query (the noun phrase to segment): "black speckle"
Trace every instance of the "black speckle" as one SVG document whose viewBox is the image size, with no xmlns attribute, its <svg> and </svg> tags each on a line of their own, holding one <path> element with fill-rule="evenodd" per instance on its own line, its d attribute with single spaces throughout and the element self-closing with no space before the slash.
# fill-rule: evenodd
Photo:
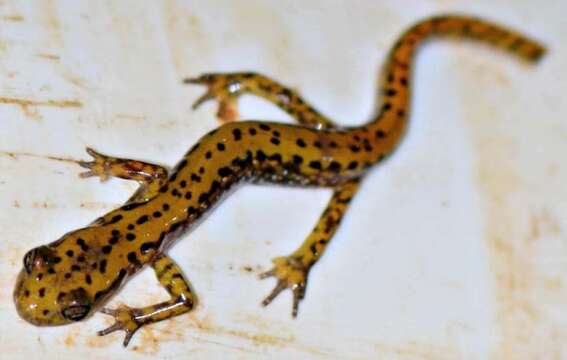
<svg viewBox="0 0 567 360">
<path fill-rule="evenodd" d="M 322 167 L 320 161 L 312 161 L 309 163 L 309 167 L 313 168 L 314 169 L 320 170 Z"/>
<path fill-rule="evenodd" d="M 86 274 L 85 277 L 85 282 L 90 285 L 91 283 L 92 285 L 92 279 L 90 274 Z"/>
<path fill-rule="evenodd" d="M 211 159 L 212 158 L 212 154 L 211 151 L 207 151 L 205 155 L 206 160 L 207 159 Z"/>
<path fill-rule="evenodd" d="M 146 215 L 142 215 L 144 216 L 139 217 L 136 222 L 139 225 L 143 224 L 149 220 L 149 217 Z"/>
<path fill-rule="evenodd" d="M 135 234 L 131 233 L 129 233 L 126 235 L 126 239 L 129 241 L 132 241 L 136 239 L 136 238 Z"/>
<path fill-rule="evenodd" d="M 269 126 L 265 124 L 261 124 L 260 123 L 259 128 L 265 131 L 269 131 L 271 129 L 270 126 Z"/>
<path fill-rule="evenodd" d="M 280 132 L 276 130 L 275 129 L 272 133 L 274 137 L 280 137 Z"/>
<path fill-rule="evenodd" d="M 72 276 L 72 274 L 70 273 L 65 273 L 64 278 L 66 279 L 70 279 Z"/>
<path fill-rule="evenodd" d="M 39 295 L 39 297 L 44 297 L 45 295 L 45 290 L 46 292 L 45 288 L 40 288 L 38 293 Z"/>
<path fill-rule="evenodd" d="M 283 162 L 282 161 L 282 157 L 281 154 L 277 153 L 274 154 L 269 157 L 269 160 L 278 162 L 279 163 Z"/>
<path fill-rule="evenodd" d="M 152 217 L 159 218 L 162 216 L 162 213 L 159 211 L 155 211 L 152 215 L 154 216 Z"/>
<path fill-rule="evenodd" d="M 183 188 L 184 188 L 188 185 L 187 184 L 186 180 L 182 180 L 180 183 L 180 187 Z"/>
<path fill-rule="evenodd" d="M 139 261 L 135 252 L 129 252 L 127 256 L 127 258 L 130 263 L 134 265 L 140 265 L 140 261 Z"/>
<path fill-rule="evenodd" d="M 204 203 L 208 200 L 209 196 L 208 192 L 201 193 L 198 199 L 199 204 L 203 204 Z M 190 207 L 191 210 L 194 207 Z"/>
<path fill-rule="evenodd" d="M 249 131 L 249 134 L 253 136 L 257 134 L 257 133 L 256 129 L 252 128 L 249 128 L 248 133 Z"/>
<path fill-rule="evenodd" d="M 192 194 L 191 192 L 187 192 L 185 195 L 185 199 L 190 200 L 192 198 Z"/>
<path fill-rule="evenodd" d="M 78 265 L 74 264 L 71 267 L 71 271 L 78 272 L 82 271 L 81 270 L 81 269 Z"/>
<path fill-rule="evenodd" d="M 265 153 L 263 151 L 259 150 L 256 153 L 256 157 L 258 161 L 263 161 L 267 159 L 267 157 Z"/>
<path fill-rule="evenodd" d="M 386 135 L 384 131 L 382 130 L 377 130 L 376 133 L 376 138 L 384 138 Z"/>
<path fill-rule="evenodd" d="M 201 182 L 201 177 L 196 174 L 192 173 L 194 174 L 191 174 L 191 180 L 197 182 L 197 183 Z"/>
<path fill-rule="evenodd" d="M 222 143 L 217 143 L 217 149 L 220 151 L 224 151 L 226 148 L 224 144 Z"/>
<path fill-rule="evenodd" d="M 81 255 L 77 257 L 77 261 L 80 262 L 85 262 L 86 260 L 85 256 L 83 255 Z"/>
<path fill-rule="evenodd" d="M 165 203 L 162 207 L 163 211 L 168 211 L 170 208 L 169 204 Z"/>
<path fill-rule="evenodd" d="M 280 144 L 280 140 L 276 138 L 272 138 L 271 137 L 270 142 L 275 145 L 279 145 Z"/>
<path fill-rule="evenodd" d="M 397 93 L 398 92 L 394 89 L 387 89 L 385 93 L 387 95 L 385 96 L 391 97 L 396 95 Z"/>
<path fill-rule="evenodd" d="M 168 184 L 164 185 L 160 188 L 159 192 L 162 193 L 166 193 L 169 189 L 168 185 L 166 185 Z"/>
<path fill-rule="evenodd" d="M 152 242 L 145 242 L 140 246 L 140 250 L 142 254 L 145 254 L 156 247 L 156 243 Z"/>
<path fill-rule="evenodd" d="M 315 255 L 317 254 L 316 244 L 312 244 L 310 247 L 310 251 Z"/>
<path fill-rule="evenodd" d="M 222 177 L 227 177 L 233 174 L 233 171 L 228 167 L 220 167 L 218 171 L 218 175 Z"/>
<path fill-rule="evenodd" d="M 120 238 L 115 237 L 111 237 L 108 242 L 109 245 L 114 245 L 118 243 L 119 239 Z"/>
<path fill-rule="evenodd" d="M 89 246 L 87 245 L 86 244 L 85 240 L 81 238 L 79 238 L 76 240 L 76 244 L 80 246 L 83 251 L 87 251 L 89 250 Z"/>
<path fill-rule="evenodd" d="M 392 104 L 388 102 L 387 102 L 383 105 L 382 109 L 384 112 L 388 111 L 392 108 Z"/>
<path fill-rule="evenodd" d="M 335 161 L 331 161 L 328 168 L 330 169 L 328 170 L 339 172 L 341 168 L 341 164 L 339 162 Z"/>
<path fill-rule="evenodd" d="M 298 165 L 302 163 L 303 162 L 303 158 L 299 155 L 293 155 L 293 162 Z"/>
<path fill-rule="evenodd" d="M 66 254 L 68 257 L 73 257 L 74 255 L 74 254 L 73 250 L 68 250 L 67 249 Z"/>
<path fill-rule="evenodd" d="M 234 129 L 232 133 L 233 133 L 234 140 L 237 141 L 241 140 L 242 136 L 242 133 L 240 129 Z"/>
<path fill-rule="evenodd" d="M 299 138 L 296 142 L 297 145 L 302 148 L 306 147 L 306 142 L 305 144 L 304 140 L 300 139 Z"/>
<path fill-rule="evenodd" d="M 102 259 L 100 262 L 99 266 L 99 270 L 101 273 L 105 273 L 106 271 L 107 261 L 106 259 Z"/>
<path fill-rule="evenodd" d="M 356 153 L 360 151 L 360 147 L 356 145 L 350 145 L 349 147 L 351 151 Z"/>
<path fill-rule="evenodd" d="M 110 254 L 112 250 L 112 246 L 110 245 L 106 245 L 102 247 L 102 252 L 105 254 Z"/>
<path fill-rule="evenodd" d="M 127 227 L 128 230 L 132 230 L 136 227 L 132 224 L 129 224 Z"/>
<path fill-rule="evenodd" d="M 357 168 L 358 166 L 358 162 L 356 161 L 351 161 L 348 166 L 349 171 L 350 170 L 353 170 Z"/>
<path fill-rule="evenodd" d="M 114 224 L 120 221 L 121 219 L 122 221 L 123 216 L 119 214 L 114 216 L 113 216 L 109 222 L 107 223 L 110 224 Z"/>
</svg>

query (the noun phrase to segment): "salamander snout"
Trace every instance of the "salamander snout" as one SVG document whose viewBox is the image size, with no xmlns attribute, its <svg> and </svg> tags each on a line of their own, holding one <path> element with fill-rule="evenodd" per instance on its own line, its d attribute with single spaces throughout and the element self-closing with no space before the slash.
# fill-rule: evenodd
<svg viewBox="0 0 567 360">
<path fill-rule="evenodd" d="M 48 246 L 41 246 L 31 250 L 24 256 L 23 267 L 18 276 L 13 294 L 14 300 L 18 314 L 25 320 L 35 325 L 46 326 L 61 325 L 81 320 L 89 315 L 93 307 L 91 298 L 85 289 L 70 281 L 56 271 L 55 267 L 61 260 L 55 249 Z"/>
</svg>

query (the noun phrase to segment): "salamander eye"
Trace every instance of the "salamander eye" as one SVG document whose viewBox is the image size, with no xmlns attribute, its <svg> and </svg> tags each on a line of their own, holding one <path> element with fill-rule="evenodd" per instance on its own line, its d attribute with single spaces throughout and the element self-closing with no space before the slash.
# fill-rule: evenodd
<svg viewBox="0 0 567 360">
<path fill-rule="evenodd" d="M 87 304 L 73 304 L 68 307 L 64 309 L 63 309 L 62 313 L 63 317 L 69 320 L 74 321 L 79 321 L 85 318 L 88 314 L 91 308 L 91 306 Z"/>
<path fill-rule="evenodd" d="M 32 273 L 35 258 L 36 256 L 36 249 L 32 249 L 26 253 L 23 260 L 23 264 L 24 268 L 28 275 Z"/>
<path fill-rule="evenodd" d="M 67 295 L 62 296 L 62 298 L 57 300 L 65 304 L 65 303 L 69 305 L 62 310 L 62 316 L 68 320 L 75 321 L 79 321 L 85 318 L 89 313 L 92 307 L 92 302 L 84 288 L 78 288 L 73 290 Z"/>
</svg>

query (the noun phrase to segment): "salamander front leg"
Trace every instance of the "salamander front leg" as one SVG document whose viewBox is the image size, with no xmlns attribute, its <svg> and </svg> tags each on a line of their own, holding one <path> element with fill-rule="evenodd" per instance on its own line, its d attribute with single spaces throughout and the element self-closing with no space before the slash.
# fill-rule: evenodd
<svg viewBox="0 0 567 360">
<path fill-rule="evenodd" d="M 266 306 L 285 289 L 291 289 L 293 293 L 293 299 L 292 316 L 297 317 L 299 303 L 304 297 L 306 289 L 308 274 L 313 265 L 317 262 L 322 255 L 337 229 L 346 210 L 359 185 L 359 179 L 354 179 L 336 188 L 328 205 L 315 227 L 301 246 L 289 256 L 278 257 L 273 260 L 274 268 L 260 275 L 261 280 L 272 276 L 277 279 L 277 284 L 273 291 L 263 300 L 262 305 Z"/>
<path fill-rule="evenodd" d="M 87 153 L 93 157 L 93 161 L 80 161 L 79 165 L 89 170 L 80 174 L 82 178 L 97 176 L 104 182 L 111 176 L 129 180 L 136 180 L 141 186 L 127 202 L 147 201 L 159 193 L 159 189 L 167 182 L 168 176 L 168 171 L 164 167 L 135 160 L 117 158 L 105 155 L 97 152 L 90 148 L 86 148 Z"/>
<path fill-rule="evenodd" d="M 190 311 L 193 307 L 195 302 L 195 298 L 188 283 L 184 278 L 178 265 L 171 259 L 165 255 L 161 255 L 151 264 L 160 283 L 167 291 L 172 298 L 168 301 L 141 308 L 131 308 L 124 305 L 114 309 L 103 308 L 100 312 L 114 317 L 116 321 L 112 326 L 98 332 L 98 335 L 103 336 L 122 329 L 126 334 L 123 344 L 126 347 L 137 330 L 143 326 L 156 322 L 174 317 Z"/>
<path fill-rule="evenodd" d="M 285 87 L 269 77 L 256 73 L 244 72 L 242 73 L 214 73 L 204 74 L 196 78 L 185 79 L 184 84 L 196 84 L 208 86 L 207 92 L 193 104 L 193 109 L 197 108 L 203 103 L 209 100 L 216 99 L 219 103 L 217 115 L 222 122 L 234 121 L 238 119 L 237 101 L 239 96 L 246 94 L 252 94 L 263 98 L 276 105 L 290 115 L 302 125 L 319 128 L 332 128 L 337 127 L 334 123 L 322 115 L 306 102 L 302 98 L 297 92 Z"/>
</svg>

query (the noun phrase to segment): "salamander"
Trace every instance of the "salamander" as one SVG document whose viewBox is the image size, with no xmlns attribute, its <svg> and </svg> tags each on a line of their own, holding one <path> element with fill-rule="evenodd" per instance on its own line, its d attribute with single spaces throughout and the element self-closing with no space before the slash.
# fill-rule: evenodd
<svg viewBox="0 0 567 360">
<path fill-rule="evenodd" d="M 25 254 L 13 295 L 18 313 L 26 321 L 39 326 L 61 325 L 83 320 L 98 311 L 114 317 L 115 323 L 97 334 L 104 335 L 120 330 L 125 332 L 123 345 L 127 346 L 134 333 L 143 326 L 186 313 L 195 306 L 196 297 L 178 265 L 167 255 L 167 251 L 181 233 L 192 227 L 237 184 L 263 182 L 290 185 L 332 188 L 333 192 L 330 201 L 311 232 L 293 254 L 273 259 L 274 267 L 259 277 L 276 277 L 276 286 L 263 302 L 266 306 L 285 289 L 293 292 L 292 317 L 297 315 L 299 303 L 305 295 L 309 271 L 325 252 L 364 176 L 371 167 L 381 162 L 397 148 L 408 125 L 412 63 L 417 50 L 426 39 L 450 36 L 479 40 L 506 51 L 527 62 L 535 62 L 543 56 L 545 48 L 537 41 L 493 23 L 469 16 L 444 15 L 424 19 L 405 31 L 390 50 L 380 82 L 379 108 L 376 116 L 363 126 L 343 128 L 318 112 L 296 92 L 261 74 L 249 72 L 231 73 L 211 73 L 184 80 L 186 84 L 206 85 L 206 93 L 195 102 L 194 109 L 207 100 L 218 100 L 219 116 L 226 122 L 203 136 L 185 155 L 170 174 L 164 167 L 135 160 L 111 157 L 87 148 L 93 160 L 79 163 L 88 170 L 81 177 L 97 176 L 104 180 L 111 176 L 136 181 L 141 185 L 124 205 L 102 216 L 83 228 L 69 232 L 56 241 L 34 248 Z M 168 301 L 133 309 L 125 305 L 110 309 L 103 306 L 126 281 L 147 265 L 152 267 L 158 280 L 171 297 Z M 238 97 L 244 94 L 252 94 L 266 99 L 290 114 L 299 124 L 257 121 L 236 122 Z"/>
</svg>

